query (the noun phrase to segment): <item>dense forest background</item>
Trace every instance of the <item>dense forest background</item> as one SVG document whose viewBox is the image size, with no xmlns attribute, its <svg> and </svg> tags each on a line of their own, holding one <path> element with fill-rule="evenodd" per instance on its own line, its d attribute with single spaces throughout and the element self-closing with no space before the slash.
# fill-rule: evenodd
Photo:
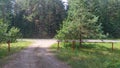
<svg viewBox="0 0 120 68">
<path fill-rule="evenodd" d="M 67 9 L 65 9 L 65 6 L 64 6 L 62 1 L 58 0 L 0 0 L 0 19 L 3 24 L 7 24 L 8 25 L 7 29 L 3 32 L 8 33 L 10 33 L 9 30 L 14 27 L 15 32 L 19 32 L 20 30 L 21 35 L 25 38 L 53 38 L 58 32 L 57 38 L 65 38 L 76 39 L 81 37 L 82 34 L 83 38 L 99 38 L 98 36 L 110 38 L 120 38 L 120 0 L 68 0 L 68 4 L 69 4 Z M 1 30 L 4 29 L 3 27 Z"/>
<path fill-rule="evenodd" d="M 57 0 L 33 0 L 35 1 L 31 0 L 0 0 L 0 18 L 4 19 L 4 23 L 6 20 L 9 24 L 9 26 L 10 28 L 14 26 L 15 27 L 19 28 L 21 33 L 22 33 L 22 36 L 28 38 L 51 38 L 56 34 L 56 30 L 58 30 L 60 26 L 60 25 L 66 16 L 67 13 L 66 12 L 64 9 L 64 7 L 61 1 Z"/>
</svg>

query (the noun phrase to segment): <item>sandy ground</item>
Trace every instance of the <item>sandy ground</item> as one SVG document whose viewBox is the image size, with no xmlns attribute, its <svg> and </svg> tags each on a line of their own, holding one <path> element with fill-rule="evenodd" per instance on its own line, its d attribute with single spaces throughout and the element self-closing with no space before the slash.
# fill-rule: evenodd
<svg viewBox="0 0 120 68">
<path fill-rule="evenodd" d="M 47 40 L 43 39 L 41 40 L 33 40 L 34 42 L 34 44 L 33 44 L 24 50 L 23 50 L 20 52 L 11 56 L 11 58 L 9 58 L 9 60 L 6 65 L 5 65 L 1 68 L 70 68 L 70 66 L 65 63 L 61 61 L 57 60 L 53 53 L 51 53 L 50 48 L 49 50 L 50 45 L 56 42 L 56 40 L 48 39 Z"/>
</svg>

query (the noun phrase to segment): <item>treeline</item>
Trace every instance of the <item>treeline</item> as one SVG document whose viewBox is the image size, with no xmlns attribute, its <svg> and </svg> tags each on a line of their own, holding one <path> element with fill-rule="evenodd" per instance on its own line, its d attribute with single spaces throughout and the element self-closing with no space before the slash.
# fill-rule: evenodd
<svg viewBox="0 0 120 68">
<path fill-rule="evenodd" d="M 69 0 L 69 8 L 67 12 L 64 8 L 64 6 L 60 0 L 0 0 L 0 19 L 3 19 L 3 23 L 7 23 L 9 26 L 8 25 L 8 30 L 6 31 L 7 33 L 9 29 L 13 27 L 17 27 L 18 31 L 19 30 L 23 37 L 32 38 L 51 38 L 55 36 L 60 39 L 77 39 L 82 37 L 83 38 L 107 38 L 105 37 L 114 38 L 120 38 L 120 15 L 120 0 Z M 58 33 L 57 35 L 55 34 Z"/>
<path fill-rule="evenodd" d="M 119 29 L 120 25 L 120 0 L 89 0 L 91 1 L 87 1 L 85 2 L 87 7 L 91 13 L 95 14 L 93 15 L 99 16 L 98 23 L 102 23 L 102 27 L 103 27 L 104 34 L 108 34 L 109 36 L 107 37 L 116 38 L 120 38 L 120 27 Z"/>
<path fill-rule="evenodd" d="M 2 9 L 0 14 L 3 14 L 1 15 L 0 15 L 2 19 L 3 18 L 5 19 L 3 20 L 8 20 L 9 22 L 10 27 L 14 26 L 20 29 L 21 34 L 22 32 L 23 37 L 32 38 L 30 37 L 35 38 L 50 38 L 54 37 L 55 33 L 56 35 L 56 30 L 59 30 L 60 25 L 66 16 L 67 14 L 61 1 L 59 0 L 0 0 L 2 4 L 1 9 Z"/>
</svg>

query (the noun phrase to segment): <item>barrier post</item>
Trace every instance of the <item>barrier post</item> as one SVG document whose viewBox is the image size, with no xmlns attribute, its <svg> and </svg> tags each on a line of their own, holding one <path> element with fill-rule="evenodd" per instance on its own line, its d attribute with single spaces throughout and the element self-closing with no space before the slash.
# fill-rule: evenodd
<svg viewBox="0 0 120 68">
<path fill-rule="evenodd" d="M 59 50 L 60 47 L 59 46 L 60 41 L 59 40 L 57 41 L 58 43 L 57 49 Z"/>
<path fill-rule="evenodd" d="M 7 41 L 8 47 L 8 52 L 10 52 L 10 40 Z"/>
<path fill-rule="evenodd" d="M 75 41 L 73 39 L 72 44 L 72 49 L 74 52 L 75 46 Z"/>
<path fill-rule="evenodd" d="M 112 52 L 114 48 L 114 43 L 112 41 Z"/>
</svg>

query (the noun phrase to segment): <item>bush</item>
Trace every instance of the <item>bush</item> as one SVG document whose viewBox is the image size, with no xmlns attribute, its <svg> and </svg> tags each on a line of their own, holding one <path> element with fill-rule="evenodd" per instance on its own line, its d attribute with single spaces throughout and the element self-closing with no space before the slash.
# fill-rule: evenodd
<svg viewBox="0 0 120 68">
<path fill-rule="evenodd" d="M 2 19 L 0 19 L 0 30 L 1 28 L 0 33 L 0 42 L 7 42 L 9 39 L 11 42 L 15 42 L 17 38 L 18 38 L 22 35 L 18 32 L 21 31 L 19 29 L 14 27 L 8 28 L 9 27 L 8 23 L 4 23 Z"/>
<path fill-rule="evenodd" d="M 10 42 L 15 42 L 17 38 L 21 37 L 21 34 L 19 29 L 14 27 L 12 27 L 8 32 L 8 40 L 12 41 Z"/>
</svg>

